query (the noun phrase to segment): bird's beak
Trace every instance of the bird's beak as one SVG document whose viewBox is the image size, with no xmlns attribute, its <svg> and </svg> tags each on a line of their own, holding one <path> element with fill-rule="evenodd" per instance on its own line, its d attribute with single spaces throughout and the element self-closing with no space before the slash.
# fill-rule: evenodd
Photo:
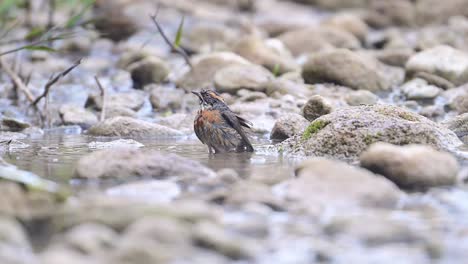
<svg viewBox="0 0 468 264">
<path fill-rule="evenodd" d="M 200 93 L 201 92 L 192 91 L 191 92 L 197 96 L 201 101 L 203 101 L 202 97 Z"/>
</svg>

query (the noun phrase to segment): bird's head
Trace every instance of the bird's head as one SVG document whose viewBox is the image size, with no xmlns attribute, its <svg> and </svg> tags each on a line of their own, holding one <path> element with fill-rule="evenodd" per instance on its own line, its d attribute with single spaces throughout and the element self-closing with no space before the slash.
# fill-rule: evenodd
<svg viewBox="0 0 468 264">
<path fill-rule="evenodd" d="M 192 91 L 193 94 L 197 95 L 200 101 L 200 104 L 203 110 L 205 108 L 210 108 L 214 106 L 225 106 L 225 102 L 223 98 L 216 92 L 212 90 L 201 90 L 200 92 Z"/>
</svg>

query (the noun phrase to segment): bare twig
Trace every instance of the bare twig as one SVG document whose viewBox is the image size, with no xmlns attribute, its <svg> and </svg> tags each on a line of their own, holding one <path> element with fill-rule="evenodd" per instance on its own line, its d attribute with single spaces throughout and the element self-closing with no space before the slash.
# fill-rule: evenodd
<svg viewBox="0 0 468 264">
<path fill-rule="evenodd" d="M 75 62 L 69 68 L 54 76 L 53 74 L 49 79 L 44 88 L 44 92 L 34 100 L 33 101 L 31 104 L 31 105 L 36 106 L 41 99 L 47 96 L 49 92 L 51 87 L 62 78 L 65 76 L 75 68 L 81 63 L 82 59 L 81 58 Z"/>
<path fill-rule="evenodd" d="M 32 93 L 30 92 L 28 88 L 17 74 L 10 68 L 6 65 L 2 58 L 0 58 L 0 66 L 11 79 L 18 89 L 22 91 L 25 95 L 28 100 L 28 101 L 32 102 L 34 101 L 34 97 Z"/>
<path fill-rule="evenodd" d="M 191 68 L 193 67 L 191 63 L 190 59 L 188 55 L 182 48 L 178 47 L 175 46 L 169 39 L 165 33 L 161 26 L 157 20 L 157 11 L 154 15 L 150 15 L 150 17 L 157 29 L 166 43 L 168 45 L 171 47 L 171 51 L 177 53 L 182 56 L 187 64 Z"/>
<path fill-rule="evenodd" d="M 101 121 L 105 120 L 106 104 L 106 97 L 107 93 L 106 93 L 105 89 L 100 82 L 97 76 L 94 76 L 94 78 L 98 87 L 99 87 L 101 93 L 102 103 L 101 113 L 100 117 L 100 121 Z"/>
</svg>

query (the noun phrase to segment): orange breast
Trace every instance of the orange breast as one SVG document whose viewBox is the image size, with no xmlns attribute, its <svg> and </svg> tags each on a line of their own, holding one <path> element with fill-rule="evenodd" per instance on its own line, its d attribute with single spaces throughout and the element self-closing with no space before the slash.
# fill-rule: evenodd
<svg viewBox="0 0 468 264">
<path fill-rule="evenodd" d="M 200 119 L 201 119 L 206 122 L 213 123 L 220 123 L 222 120 L 221 114 L 216 110 L 203 110 L 205 111 L 201 111 L 199 120 Z"/>
</svg>

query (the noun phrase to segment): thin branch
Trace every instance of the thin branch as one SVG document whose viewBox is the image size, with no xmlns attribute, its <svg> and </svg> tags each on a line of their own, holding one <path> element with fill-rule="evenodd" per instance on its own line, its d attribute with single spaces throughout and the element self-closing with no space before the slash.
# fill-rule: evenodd
<svg viewBox="0 0 468 264">
<path fill-rule="evenodd" d="M 23 92 L 28 100 L 28 101 L 32 102 L 34 101 L 34 97 L 27 87 L 23 82 L 19 76 L 10 68 L 6 65 L 2 58 L 0 58 L 0 66 L 11 79 L 13 82 L 17 87 L 19 89 Z"/>
<path fill-rule="evenodd" d="M 81 63 L 82 59 L 81 57 L 80 59 L 75 62 L 68 68 L 55 76 L 53 74 L 49 79 L 44 88 L 44 92 L 34 100 L 33 101 L 31 104 L 31 105 L 36 106 L 41 99 L 47 96 L 49 92 L 51 87 L 62 78 L 65 76 Z"/>
<path fill-rule="evenodd" d="M 188 55 L 182 48 L 178 47 L 175 46 L 169 39 L 162 28 L 157 20 L 157 11 L 156 14 L 152 15 L 150 15 L 150 17 L 157 29 L 159 33 L 160 33 L 167 45 L 171 47 L 171 51 L 175 52 L 182 56 L 187 64 L 191 68 L 193 68 L 190 59 Z"/>
<path fill-rule="evenodd" d="M 94 76 L 95 81 L 99 89 L 100 89 L 102 101 L 102 106 L 101 110 L 100 121 L 101 121 L 105 120 L 106 104 L 106 96 L 107 94 L 104 88 L 100 82 L 97 76 Z"/>
</svg>

